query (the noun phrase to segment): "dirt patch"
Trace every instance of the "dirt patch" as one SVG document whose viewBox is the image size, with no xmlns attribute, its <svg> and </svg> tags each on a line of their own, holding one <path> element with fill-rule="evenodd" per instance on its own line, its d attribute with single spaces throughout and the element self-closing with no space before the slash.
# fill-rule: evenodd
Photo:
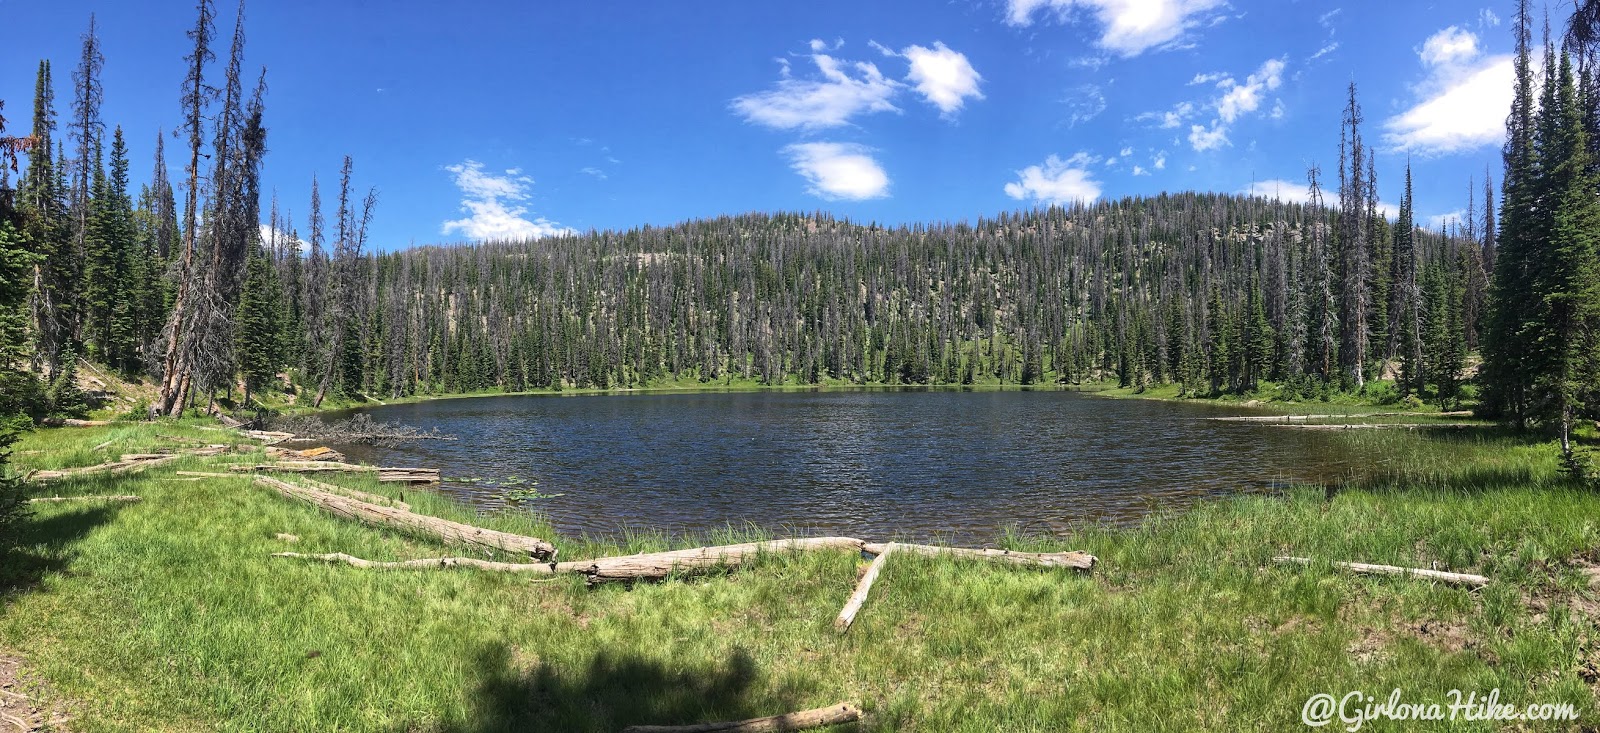
<svg viewBox="0 0 1600 733">
<path fill-rule="evenodd" d="M 1474 649 L 1477 645 L 1465 624 L 1444 622 L 1433 620 L 1422 620 L 1402 623 L 1401 627 L 1425 643 L 1438 649 L 1450 652 L 1460 652 Z"/>
<path fill-rule="evenodd" d="M 26 679 L 24 663 L 20 658 L 0 651 L 0 730 L 28 733 L 71 733 L 67 726 L 68 716 L 56 705 L 46 704 L 43 686 Z"/>
</svg>

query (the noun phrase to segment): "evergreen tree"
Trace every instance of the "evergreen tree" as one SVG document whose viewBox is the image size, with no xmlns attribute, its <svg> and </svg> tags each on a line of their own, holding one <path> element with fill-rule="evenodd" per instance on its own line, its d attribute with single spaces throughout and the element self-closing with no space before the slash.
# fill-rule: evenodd
<svg viewBox="0 0 1600 733">
<path fill-rule="evenodd" d="M 235 320 L 236 350 L 244 388 L 244 400 L 247 405 L 252 396 L 272 385 L 284 363 L 282 346 L 286 335 L 280 330 L 282 321 L 280 289 L 276 271 L 267 253 L 258 248 L 248 261 L 248 270 Z"/>
</svg>

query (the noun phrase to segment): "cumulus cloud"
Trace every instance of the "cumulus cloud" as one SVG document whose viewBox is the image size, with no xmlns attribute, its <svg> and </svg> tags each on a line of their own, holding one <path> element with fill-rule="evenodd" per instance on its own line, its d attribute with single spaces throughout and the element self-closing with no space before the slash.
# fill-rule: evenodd
<svg viewBox="0 0 1600 733">
<path fill-rule="evenodd" d="M 817 68 L 820 78 L 799 79 L 791 77 L 788 63 L 783 64 L 783 76 L 771 90 L 736 97 L 730 104 L 733 110 L 750 122 L 774 128 L 815 130 L 848 124 L 851 118 L 863 114 L 900 111 L 890 100 L 902 84 L 883 75 L 876 65 L 868 62 L 844 63 L 825 52 L 827 45 L 819 40 L 812 40 L 810 58 Z"/>
<path fill-rule="evenodd" d="M 576 232 L 542 217 L 531 219 L 526 218 L 527 208 L 516 203 L 528 199 L 527 190 L 534 181 L 517 168 L 506 169 L 503 173 L 486 172 L 481 162 L 469 159 L 458 164 L 445 167 L 462 193 L 461 211 L 469 215 L 461 219 L 443 222 L 441 233 L 447 235 L 458 233 L 471 240 L 519 240 L 571 234 Z"/>
<path fill-rule="evenodd" d="M 872 156 L 869 148 L 855 144 L 827 142 L 791 144 L 782 150 L 790 159 L 793 169 L 809 182 L 807 192 L 825 199 L 857 201 L 887 197 L 890 181 L 884 170 Z"/>
<path fill-rule="evenodd" d="M 1234 122 L 1240 115 L 1255 111 L 1260 106 L 1264 92 L 1277 89 L 1281 84 L 1285 63 L 1279 59 L 1269 59 L 1254 73 L 1248 76 L 1244 84 L 1239 84 L 1230 77 L 1217 82 L 1219 89 L 1223 90 L 1223 96 L 1216 102 L 1217 111 L 1222 120 L 1229 123 Z"/>
<path fill-rule="evenodd" d="M 1439 155 L 1465 152 L 1501 143 L 1505 135 L 1504 121 L 1513 97 L 1513 59 L 1509 54 L 1484 57 L 1476 35 L 1452 25 L 1430 36 L 1417 53 L 1428 75 L 1414 90 L 1415 101 L 1412 106 L 1383 122 L 1384 141 L 1391 150 L 1406 150 L 1425 155 Z"/>
<path fill-rule="evenodd" d="M 1267 60 L 1242 82 L 1224 73 L 1197 74 L 1189 84 L 1212 84 L 1216 91 L 1212 98 L 1198 102 L 1182 102 L 1169 111 L 1146 112 L 1136 116 L 1134 120 L 1154 123 L 1162 129 L 1176 129 L 1189 122 L 1188 139 L 1194 150 L 1202 152 L 1230 145 L 1229 128 L 1237 121 L 1261 110 L 1270 93 L 1282 85 L 1286 62 L 1276 58 Z M 1281 119 L 1287 112 L 1279 98 L 1266 114 L 1273 119 Z M 1203 110 L 1216 113 L 1208 124 L 1189 123 L 1192 118 L 1198 117 Z"/>
<path fill-rule="evenodd" d="M 1101 29 L 1098 46 L 1124 57 L 1136 56 L 1152 48 L 1176 47 L 1186 31 L 1209 20 L 1209 11 L 1226 7 L 1226 0 L 1007 0 L 1006 21 L 1015 26 L 1029 26 L 1039 11 L 1052 12 L 1059 19 L 1068 19 L 1075 10 L 1091 13 Z"/>
<path fill-rule="evenodd" d="M 1167 111 L 1145 112 L 1134 117 L 1135 121 L 1146 122 L 1153 122 L 1161 129 L 1176 129 L 1186 120 L 1193 116 L 1196 110 L 1195 104 L 1188 102 L 1181 102 L 1171 110 Z"/>
<path fill-rule="evenodd" d="M 1004 185 L 1004 193 L 1016 200 L 1030 199 L 1037 203 L 1062 204 L 1072 202 L 1088 203 L 1098 199 L 1101 193 L 1101 185 L 1092 178 L 1088 167 L 1096 162 L 1095 158 L 1081 152 L 1064 161 L 1055 155 L 1049 156 L 1043 164 L 1029 166 L 1017 172 L 1018 180 Z"/>
<path fill-rule="evenodd" d="M 1191 125 L 1188 139 L 1193 149 L 1198 152 L 1203 152 L 1219 148 L 1231 144 L 1227 136 L 1227 130 L 1220 121 L 1214 120 L 1209 128 L 1202 125 Z"/>
<path fill-rule="evenodd" d="M 1430 229 L 1434 230 L 1438 230 L 1452 226 L 1466 224 L 1466 212 L 1463 208 L 1453 211 L 1441 214 L 1428 216 L 1426 220 Z"/>
<path fill-rule="evenodd" d="M 1256 181 L 1239 192 L 1244 195 L 1284 201 L 1292 203 L 1310 203 L 1310 193 L 1308 185 L 1303 182 L 1296 182 L 1279 179 L 1271 179 L 1263 181 Z"/>
<path fill-rule="evenodd" d="M 1152 167 L 1157 170 L 1164 170 L 1166 166 L 1167 154 L 1164 150 L 1156 154 L 1152 162 Z"/>
<path fill-rule="evenodd" d="M 275 246 L 286 248 L 293 246 L 302 252 L 309 251 L 310 246 L 309 242 L 293 236 L 293 232 L 278 230 L 267 224 L 259 224 L 259 231 L 260 241 L 263 246 L 271 247 Z"/>
<path fill-rule="evenodd" d="M 910 63 L 910 69 L 907 77 L 916 90 L 929 102 L 938 107 L 943 115 L 950 116 L 959 111 L 967 98 L 984 99 L 979 87 L 982 78 L 964 54 L 948 48 L 944 43 L 936 41 L 930 49 L 916 44 L 903 49 L 902 54 Z"/>
</svg>

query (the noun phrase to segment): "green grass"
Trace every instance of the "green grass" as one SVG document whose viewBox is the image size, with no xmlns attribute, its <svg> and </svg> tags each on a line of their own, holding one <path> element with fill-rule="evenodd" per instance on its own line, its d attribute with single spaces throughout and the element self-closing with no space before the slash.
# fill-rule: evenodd
<svg viewBox="0 0 1600 733">
<path fill-rule="evenodd" d="M 1006 536 L 997 543 L 1024 550 L 1084 549 L 1103 563 L 1091 576 L 899 555 L 888 564 L 850 633 L 840 636 L 830 625 L 854 584 L 861 561 L 845 552 L 770 558 L 737 573 L 624 587 L 585 588 L 578 577 L 547 581 L 486 572 L 378 572 L 269 558 L 274 551 L 343 552 L 380 561 L 462 553 L 422 540 L 342 521 L 240 479 L 179 480 L 172 471 L 252 458 L 186 459 L 139 475 L 39 486 L 38 493 L 135 493 L 146 501 L 128 505 L 43 505 L 27 528 L 23 548 L 0 564 L 0 648 L 20 656 L 48 694 L 73 708 L 73 730 L 613 731 L 632 723 L 685 723 L 757 716 L 851 700 L 867 709 L 867 731 L 1154 731 L 1298 730 L 1301 705 L 1312 693 L 1404 689 L 1407 700 L 1444 703 L 1447 690 L 1499 690 L 1511 704 L 1572 702 L 1590 726 L 1600 720 L 1595 688 L 1581 674 L 1600 662 L 1596 597 L 1572 563 L 1600 557 L 1600 496 L 1562 483 L 1552 447 L 1519 436 L 1475 429 L 1447 434 L 1361 430 L 1329 436 L 1376 458 L 1330 498 L 1321 488 L 1213 502 L 1125 530 L 1089 527 L 1066 537 Z M 217 441 L 223 435 L 186 423 L 39 431 L 19 443 L 17 461 L 30 469 L 83 465 L 162 445 L 155 433 Z M 1480 572 L 1496 580 L 1481 591 L 1335 573 L 1323 562 L 1333 558 Z M 417 511 L 550 538 L 549 528 L 525 513 L 484 516 L 425 491 L 406 490 Z M 564 559 L 665 548 L 669 540 L 648 532 L 614 545 L 556 537 Z M 1319 558 L 1311 568 L 1272 566 L 1280 553 Z M 396 488 L 345 477 L 338 483 L 395 496 Z M 723 543 L 757 534 L 732 530 L 707 539 Z M 1415 730 L 1418 725 L 1373 723 L 1362 730 Z M 1457 722 L 1450 730 L 1495 730 L 1490 724 Z"/>
</svg>

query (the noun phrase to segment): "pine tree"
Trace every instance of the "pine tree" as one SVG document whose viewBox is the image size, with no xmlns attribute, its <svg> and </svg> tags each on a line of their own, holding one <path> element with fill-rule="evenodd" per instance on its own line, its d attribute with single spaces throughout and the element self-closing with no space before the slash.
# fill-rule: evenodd
<svg viewBox="0 0 1600 733">
<path fill-rule="evenodd" d="M 247 274 L 235 321 L 236 347 L 240 371 L 244 386 L 244 399 L 247 404 L 251 397 L 273 384 L 284 362 L 282 346 L 286 336 L 281 330 L 282 319 L 280 289 L 276 271 L 267 253 L 259 248 L 248 260 Z"/>
<path fill-rule="evenodd" d="M 1421 255 L 1413 213 L 1412 180 L 1409 161 L 1406 170 L 1405 188 L 1395 227 L 1392 272 L 1393 289 L 1392 294 L 1390 336 L 1393 342 L 1391 352 L 1399 357 L 1402 363 L 1397 385 L 1402 395 L 1421 392 L 1426 378 L 1423 355 L 1422 316 L 1422 296 L 1419 278 Z"/>
</svg>

